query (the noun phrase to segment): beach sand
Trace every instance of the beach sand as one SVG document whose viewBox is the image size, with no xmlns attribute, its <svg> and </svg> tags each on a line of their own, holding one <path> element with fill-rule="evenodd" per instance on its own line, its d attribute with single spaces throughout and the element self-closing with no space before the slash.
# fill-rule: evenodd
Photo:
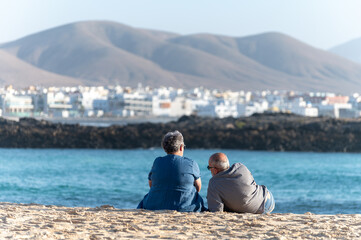
<svg viewBox="0 0 361 240">
<path fill-rule="evenodd" d="M 160 239 L 288 239 L 361 239 L 361 215 L 317 215 L 309 213 L 301 214 L 276 214 L 262 215 L 227 213 L 181 213 L 174 211 L 157 211 L 116 209 L 111 206 L 105 206 L 94 208 L 73 208 L 32 204 L 0 203 L 0 239 L 136 239 L 143 239 L 147 238 Z"/>
</svg>

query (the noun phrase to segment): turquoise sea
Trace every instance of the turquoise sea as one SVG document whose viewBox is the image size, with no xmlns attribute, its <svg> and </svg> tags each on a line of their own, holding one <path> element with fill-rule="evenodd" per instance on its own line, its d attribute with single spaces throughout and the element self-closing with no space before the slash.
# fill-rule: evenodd
<svg viewBox="0 0 361 240">
<path fill-rule="evenodd" d="M 27 203 L 35 203 L 49 205 L 78 206 L 85 206 L 94 207 L 108 204 L 118 208 L 135 208 L 140 200 L 148 191 L 147 175 L 155 158 L 165 154 L 161 149 L 137 150 L 100 150 L 16 149 L 0 149 L 0 202 Z M 311 212 L 320 214 L 361 213 L 361 154 L 333 153 L 265 152 L 226 150 L 192 150 L 186 149 L 185 155 L 197 161 L 200 167 L 202 176 L 202 187 L 201 194 L 206 201 L 206 193 L 210 172 L 206 169 L 208 158 L 212 153 L 222 151 L 226 153 L 232 163 L 242 162 L 249 168 L 258 184 L 266 185 L 272 192 L 276 201 L 275 213 L 300 213 Z"/>
</svg>

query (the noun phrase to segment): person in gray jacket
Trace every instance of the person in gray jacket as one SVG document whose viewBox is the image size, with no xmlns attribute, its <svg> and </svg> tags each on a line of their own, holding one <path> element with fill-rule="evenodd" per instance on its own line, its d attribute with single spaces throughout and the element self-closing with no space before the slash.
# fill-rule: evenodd
<svg viewBox="0 0 361 240">
<path fill-rule="evenodd" d="M 224 153 L 214 153 L 209 159 L 209 165 L 206 167 L 212 172 L 212 177 L 209 181 L 207 193 L 208 208 L 212 212 L 222 211 L 244 213 L 271 213 L 276 205 L 272 194 L 264 185 L 257 185 L 251 173 L 246 166 L 240 163 L 235 163 L 230 167 L 229 161 L 227 157 Z"/>
</svg>

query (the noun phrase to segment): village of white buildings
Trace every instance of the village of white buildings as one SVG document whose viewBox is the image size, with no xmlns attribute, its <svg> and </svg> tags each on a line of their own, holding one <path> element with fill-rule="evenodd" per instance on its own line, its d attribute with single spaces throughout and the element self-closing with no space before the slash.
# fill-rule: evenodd
<svg viewBox="0 0 361 240">
<path fill-rule="evenodd" d="M 56 118 L 122 118 L 173 117 L 195 114 L 201 116 L 220 117 L 218 118 L 249 116 L 255 113 L 274 112 L 286 112 L 310 117 L 327 116 L 338 118 L 358 118 L 361 114 L 361 95 L 356 93 L 349 96 L 340 95 L 332 93 L 311 92 L 305 93 L 290 91 L 228 91 L 212 90 L 201 87 L 187 90 L 168 87 L 154 88 L 139 86 L 135 88 L 118 86 L 78 87 L 29 87 L 25 89 L 18 90 L 10 86 L 0 88 L 0 116 L 5 117 L 15 117 Z"/>
</svg>

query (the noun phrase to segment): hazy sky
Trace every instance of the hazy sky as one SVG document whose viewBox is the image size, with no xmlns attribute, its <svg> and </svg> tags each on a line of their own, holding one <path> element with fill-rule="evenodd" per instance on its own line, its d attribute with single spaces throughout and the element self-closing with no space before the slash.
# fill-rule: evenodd
<svg viewBox="0 0 361 240">
<path fill-rule="evenodd" d="M 319 48 L 326 49 L 353 39 L 361 37 L 361 0 L 178 0 L 92 0 L 0 0 L 0 43 L 11 41 L 36 32 L 68 23 L 85 20 L 110 20 L 137 27 L 175 32 L 181 34 L 204 33 L 212 33 L 233 36 L 243 36 L 271 31 L 278 31 L 292 36 L 302 41 Z"/>
</svg>

